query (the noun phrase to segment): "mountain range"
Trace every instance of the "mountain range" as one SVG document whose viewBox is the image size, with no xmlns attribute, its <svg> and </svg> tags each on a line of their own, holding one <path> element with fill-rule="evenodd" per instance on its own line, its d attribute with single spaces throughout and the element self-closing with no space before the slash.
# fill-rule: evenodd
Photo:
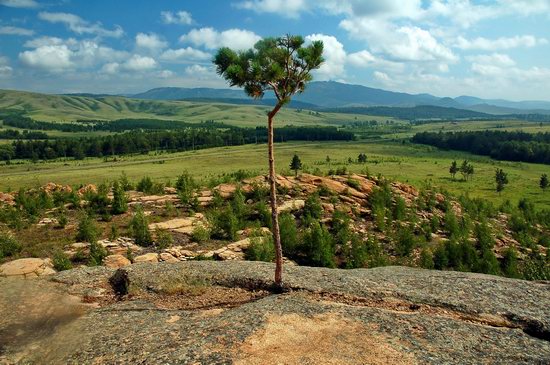
<svg viewBox="0 0 550 365">
<path fill-rule="evenodd" d="M 291 105 L 296 108 L 339 108 L 380 106 L 397 107 L 411 107 L 426 105 L 462 109 L 497 115 L 512 114 L 550 114 L 550 101 L 511 101 L 499 99 L 485 99 L 469 96 L 460 96 L 455 98 L 434 96 L 429 94 L 413 94 L 383 90 L 364 86 L 347 84 L 331 81 L 322 81 L 320 82 L 311 82 L 307 88 L 307 92 L 295 96 Z M 249 99 L 242 90 L 230 89 L 163 87 L 161 87 L 152 89 L 142 93 L 127 95 L 133 98 L 156 100 L 198 100 L 205 101 L 212 100 L 243 104 L 269 105 L 274 103 L 274 98 L 272 94 L 267 94 L 264 100 L 258 101 Z"/>
</svg>

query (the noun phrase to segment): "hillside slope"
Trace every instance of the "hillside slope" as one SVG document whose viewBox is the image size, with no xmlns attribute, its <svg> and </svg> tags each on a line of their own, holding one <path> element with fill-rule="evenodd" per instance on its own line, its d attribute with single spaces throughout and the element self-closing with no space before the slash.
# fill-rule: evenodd
<svg viewBox="0 0 550 365">
<path fill-rule="evenodd" d="M 257 105 L 237 105 L 218 102 L 209 102 L 149 100 L 134 99 L 116 96 L 102 97 L 91 97 L 60 95 L 54 95 L 7 90 L 0 90 L 0 109 L 10 109 L 23 111 L 27 115 L 38 120 L 66 122 L 81 119 L 94 119 L 111 120 L 125 118 L 151 118 L 156 119 L 179 120 L 190 122 L 199 122 L 209 120 L 213 120 L 239 126 L 252 126 L 265 125 L 269 106 Z M 349 120 L 355 120 L 356 115 L 350 115 L 327 113 L 297 113 L 295 109 L 284 108 L 277 116 L 277 124 L 310 125 L 329 124 Z"/>
</svg>

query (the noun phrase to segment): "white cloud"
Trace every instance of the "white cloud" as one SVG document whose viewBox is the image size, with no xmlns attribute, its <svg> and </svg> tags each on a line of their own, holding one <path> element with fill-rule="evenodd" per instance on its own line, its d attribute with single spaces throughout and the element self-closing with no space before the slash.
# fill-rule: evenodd
<svg viewBox="0 0 550 365">
<path fill-rule="evenodd" d="M 19 54 L 19 58 L 24 65 L 31 67 L 40 69 L 51 72 L 61 72 L 66 69 L 72 68 L 74 65 L 71 59 L 71 50 L 65 45 L 49 45 L 47 46 L 42 46 L 32 51 L 25 51 Z"/>
<path fill-rule="evenodd" d="M 508 66 L 513 66 L 517 63 L 507 55 L 498 53 L 494 53 L 489 55 L 482 55 L 470 56 L 466 57 L 467 60 L 476 63 L 481 64 L 501 66 L 507 67 Z"/>
<path fill-rule="evenodd" d="M 9 66 L 9 61 L 8 57 L 0 56 L 0 78 L 8 78 L 12 76 L 13 71 L 12 67 Z"/>
<path fill-rule="evenodd" d="M 324 49 L 323 55 L 325 59 L 325 61 L 315 73 L 317 74 L 319 79 L 326 80 L 334 80 L 335 78 L 344 76 L 345 72 L 346 52 L 342 43 L 341 43 L 333 36 L 321 34 L 313 34 L 305 37 L 305 40 L 309 42 L 316 41 L 323 41 Z"/>
<path fill-rule="evenodd" d="M 33 30 L 18 27 L 10 26 L 0 26 L 0 34 L 7 35 L 31 36 L 35 33 Z"/>
<path fill-rule="evenodd" d="M 231 29 L 219 32 L 210 27 L 205 28 L 195 29 L 180 37 L 180 42 L 187 42 L 197 46 L 201 46 L 207 49 L 215 49 L 226 46 L 235 49 L 246 49 L 252 47 L 255 43 L 261 39 L 261 37 L 250 31 L 241 29 Z"/>
<path fill-rule="evenodd" d="M 113 30 L 104 29 L 101 23 L 91 23 L 74 14 L 58 12 L 59 13 L 45 12 L 41 12 L 37 15 L 40 19 L 51 23 L 60 23 L 64 24 L 72 31 L 78 34 L 95 34 L 99 36 L 119 38 L 124 34 L 123 30 L 120 26 L 116 26 Z"/>
<path fill-rule="evenodd" d="M 3 5 L 8 7 L 19 8 L 35 8 L 39 7 L 39 5 L 36 1 L 32 0 L 0 0 L 0 5 Z"/>
<path fill-rule="evenodd" d="M 115 62 L 111 62 L 104 65 L 103 66 L 101 70 L 102 73 L 111 74 L 116 74 L 118 73 L 120 68 L 120 64 Z"/>
<path fill-rule="evenodd" d="M 161 70 L 156 73 L 155 76 L 163 79 L 167 79 L 175 77 L 175 73 L 169 70 Z"/>
<path fill-rule="evenodd" d="M 123 60 L 128 57 L 128 53 L 123 51 L 116 50 L 102 45 L 93 40 L 87 40 L 77 41 L 71 38 L 65 40 L 55 37 L 41 37 L 26 42 L 25 47 L 34 49 L 19 53 L 19 60 L 26 66 L 43 70 L 55 73 L 71 69 L 76 69 L 89 68 L 105 62 L 110 62 Z"/>
<path fill-rule="evenodd" d="M 144 33 L 138 33 L 135 38 L 136 46 L 139 48 L 148 50 L 154 52 L 160 51 L 168 46 L 168 43 L 160 38 L 157 34 L 153 33 L 146 34 Z"/>
<path fill-rule="evenodd" d="M 459 59 L 451 50 L 442 44 L 428 31 L 415 26 L 403 26 L 399 27 L 391 23 L 384 21 L 374 20 L 367 18 L 352 19 L 344 20 L 340 23 L 341 27 L 349 32 L 353 37 L 367 42 L 371 50 L 378 53 L 382 53 L 395 60 L 410 61 L 429 61 L 454 62 Z"/>
<path fill-rule="evenodd" d="M 189 12 L 185 11 L 171 12 L 173 11 L 161 11 L 161 20 L 166 24 L 171 24 L 192 25 L 194 22 L 192 16 Z"/>
<path fill-rule="evenodd" d="M 123 64 L 121 65 L 125 70 L 138 72 L 151 70 L 157 67 L 157 62 L 153 58 L 139 55 L 134 55 Z"/>
<path fill-rule="evenodd" d="M 175 63 L 184 62 L 205 60 L 209 60 L 212 56 L 208 53 L 191 47 L 185 47 L 187 48 L 173 49 L 169 49 L 164 52 L 160 57 L 160 59 L 167 62 L 171 62 Z"/>
<path fill-rule="evenodd" d="M 348 57 L 348 61 L 353 65 L 359 67 L 365 67 L 370 64 L 374 62 L 376 58 L 368 51 L 367 50 L 363 50 L 355 53 L 350 54 Z"/>
<path fill-rule="evenodd" d="M 300 13 L 308 8 L 307 4 L 305 0 L 251 0 L 249 1 L 245 1 L 235 4 L 236 7 L 254 11 L 258 13 L 275 13 L 284 17 L 291 18 L 297 18 L 300 14 Z"/>
<path fill-rule="evenodd" d="M 457 38 L 455 47 L 467 50 L 485 50 L 490 51 L 504 49 L 509 49 L 521 47 L 533 47 L 539 45 L 544 45 L 549 42 L 543 38 L 537 38 L 532 35 L 523 35 L 525 36 L 503 37 L 495 39 L 490 39 L 482 37 L 479 37 L 469 40 L 461 36 Z"/>
</svg>

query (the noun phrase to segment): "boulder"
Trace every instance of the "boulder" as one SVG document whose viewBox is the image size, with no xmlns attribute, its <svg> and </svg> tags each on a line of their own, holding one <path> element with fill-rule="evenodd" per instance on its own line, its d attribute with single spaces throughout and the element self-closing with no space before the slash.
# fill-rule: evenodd
<svg viewBox="0 0 550 365">
<path fill-rule="evenodd" d="M 119 254 L 114 254 L 116 255 L 110 255 L 106 257 L 105 258 L 103 262 L 104 266 L 111 268 L 117 269 L 131 264 L 130 260 L 124 256 Z"/>
<path fill-rule="evenodd" d="M 232 184 L 221 184 L 214 188 L 214 189 L 218 191 L 221 197 L 225 199 L 229 198 L 230 197 L 234 194 L 237 189 L 236 185 Z"/>
<path fill-rule="evenodd" d="M 295 200 L 291 200 L 283 202 L 282 204 L 277 207 L 277 210 L 279 214 L 283 212 L 300 210 L 304 208 L 305 204 L 305 200 L 301 199 L 293 199 Z"/>
<path fill-rule="evenodd" d="M 34 258 L 24 258 L 5 263 L 0 266 L 0 277 L 20 277 L 29 278 L 53 274 L 57 271 L 54 270 L 50 259 Z"/>
<path fill-rule="evenodd" d="M 149 253 L 135 257 L 134 262 L 135 263 L 148 262 L 155 263 L 159 261 L 159 258 L 157 253 Z"/>
<path fill-rule="evenodd" d="M 4 193 L 0 192 L 0 205 L 3 204 L 9 205 L 11 206 L 15 205 L 15 199 L 13 195 L 6 193 Z"/>
<path fill-rule="evenodd" d="M 172 254 L 165 252 L 159 254 L 161 261 L 172 263 L 177 262 L 181 261 L 180 260 L 172 255 Z"/>
</svg>

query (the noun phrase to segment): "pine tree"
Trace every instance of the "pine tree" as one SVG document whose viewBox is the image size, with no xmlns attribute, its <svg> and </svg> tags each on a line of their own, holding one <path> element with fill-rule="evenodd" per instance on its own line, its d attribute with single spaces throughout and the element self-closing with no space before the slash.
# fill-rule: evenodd
<svg viewBox="0 0 550 365">
<path fill-rule="evenodd" d="M 297 176 L 299 170 L 302 169 L 302 163 L 298 155 L 296 154 L 295 153 L 290 164 L 290 169 L 294 171 L 295 172 L 295 176 Z"/>
<path fill-rule="evenodd" d="M 547 174 L 542 174 L 540 180 L 539 185 L 542 190 L 545 191 L 548 186 L 549 186 L 549 182 Z"/>
<path fill-rule="evenodd" d="M 496 186 L 496 190 L 500 195 L 500 192 L 504 190 L 505 185 L 508 184 L 508 180 L 507 175 L 502 169 L 496 169 L 495 176 Z"/>
<path fill-rule="evenodd" d="M 453 161 L 449 169 L 449 173 L 451 174 L 453 181 L 455 178 L 456 174 L 459 170 L 456 161 Z"/>
<path fill-rule="evenodd" d="M 311 71 L 319 68 L 324 61 L 323 56 L 323 42 L 315 41 L 304 47 L 305 40 L 300 36 L 293 36 L 287 35 L 279 38 L 266 38 L 256 43 L 253 49 L 237 52 L 226 47 L 219 49 L 213 61 L 217 68 L 217 73 L 225 78 L 233 86 L 243 87 L 245 92 L 251 97 L 258 99 L 263 97 L 266 91 L 273 91 L 277 102 L 275 106 L 268 114 L 268 145 L 269 175 L 273 241 L 276 255 L 275 284 L 278 288 L 282 288 L 282 251 L 277 210 L 275 162 L 274 157 L 274 130 L 273 126 L 274 118 L 281 108 L 290 101 L 294 94 L 303 92 L 307 83 L 312 80 Z"/>
<path fill-rule="evenodd" d="M 115 181 L 113 185 L 113 198 L 111 208 L 111 213 L 115 215 L 122 214 L 128 210 L 128 206 L 127 197 L 123 187 L 118 181 Z"/>
</svg>

